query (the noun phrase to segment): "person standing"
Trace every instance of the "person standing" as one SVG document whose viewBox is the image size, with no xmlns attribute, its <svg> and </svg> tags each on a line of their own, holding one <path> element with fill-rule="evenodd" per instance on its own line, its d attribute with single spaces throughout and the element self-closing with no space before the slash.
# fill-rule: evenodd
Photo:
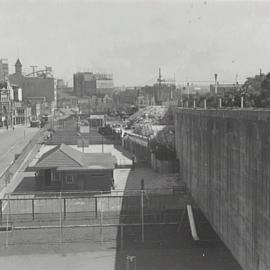
<svg viewBox="0 0 270 270">
<path fill-rule="evenodd" d="M 135 170 L 136 158 L 136 157 L 134 154 L 132 157 L 132 169 Z"/>
</svg>

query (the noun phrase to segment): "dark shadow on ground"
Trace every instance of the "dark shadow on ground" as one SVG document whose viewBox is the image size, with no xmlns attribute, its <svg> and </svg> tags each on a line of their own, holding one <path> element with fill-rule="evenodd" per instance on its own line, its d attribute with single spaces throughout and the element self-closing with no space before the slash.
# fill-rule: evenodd
<svg viewBox="0 0 270 270">
<path fill-rule="evenodd" d="M 144 225 L 144 242 L 142 238 L 142 233 L 143 229 L 141 225 L 137 226 L 124 226 L 133 223 L 141 223 L 142 219 L 141 214 L 141 195 L 129 197 L 130 191 L 128 191 L 133 185 L 130 178 L 127 182 L 124 195 L 126 195 L 122 202 L 122 209 L 119 219 L 119 224 L 124 225 L 118 227 L 116 247 L 117 251 L 115 261 L 115 270 L 135 269 L 134 261 L 129 263 L 129 268 L 127 268 L 127 256 L 136 256 L 136 270 L 161 270 L 165 269 L 176 270 L 180 269 L 195 270 L 199 269 L 206 270 L 240 270 L 242 269 L 229 251 L 214 231 L 209 223 L 200 210 L 196 209 L 194 211 L 195 221 L 197 225 L 200 241 L 194 241 L 192 238 L 188 219 L 184 205 L 181 207 L 173 207 L 169 202 L 181 200 L 181 194 L 156 194 L 144 196 L 144 203 L 145 207 L 144 214 L 144 223 L 166 223 L 175 222 L 179 223 L 175 225 Z M 130 205 L 134 206 L 131 209 Z"/>
</svg>

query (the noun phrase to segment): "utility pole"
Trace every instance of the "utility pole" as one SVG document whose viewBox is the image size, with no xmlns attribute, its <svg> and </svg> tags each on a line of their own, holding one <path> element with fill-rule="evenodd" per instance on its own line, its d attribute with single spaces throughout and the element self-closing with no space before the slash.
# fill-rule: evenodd
<svg viewBox="0 0 270 270">
<path fill-rule="evenodd" d="M 141 189 L 141 240 L 143 244 L 145 240 L 144 227 L 144 191 L 145 190 Z"/>
<path fill-rule="evenodd" d="M 157 99 L 158 102 L 160 100 L 161 86 L 162 81 L 163 81 L 161 73 L 161 68 L 159 68 L 159 75 L 157 80 L 158 84 L 158 88 Z"/>
<path fill-rule="evenodd" d="M 101 134 L 102 138 L 102 154 L 104 151 L 104 145 L 103 138 L 103 134 Z"/>
<path fill-rule="evenodd" d="M 188 81 L 187 83 L 187 88 L 188 94 L 187 107 L 189 107 L 190 91 L 190 85 Z"/>
<path fill-rule="evenodd" d="M 14 91 L 12 87 L 9 82 L 9 80 L 7 80 L 7 85 L 8 95 L 9 109 L 10 125 L 12 129 L 13 127 L 13 107 L 14 95 Z M 7 124 L 8 126 L 8 123 Z"/>
<path fill-rule="evenodd" d="M 217 76 L 218 76 L 215 72 L 214 76 L 215 80 L 215 94 L 217 94 Z"/>
<path fill-rule="evenodd" d="M 238 74 L 236 74 L 235 81 L 236 85 L 238 85 Z"/>
</svg>

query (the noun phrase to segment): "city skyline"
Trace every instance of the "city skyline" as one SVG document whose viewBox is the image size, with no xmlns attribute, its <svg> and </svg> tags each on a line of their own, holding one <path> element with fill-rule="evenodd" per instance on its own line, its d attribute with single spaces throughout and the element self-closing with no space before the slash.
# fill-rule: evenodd
<svg viewBox="0 0 270 270">
<path fill-rule="evenodd" d="M 116 86 L 127 85 L 143 85 L 156 80 L 160 66 L 165 77 L 171 77 L 175 76 L 177 83 L 188 81 L 214 81 L 214 73 L 218 73 L 220 81 L 234 82 L 238 73 L 238 81 L 244 81 L 246 77 L 258 74 L 260 69 L 266 73 L 270 71 L 270 63 L 266 55 L 270 55 L 270 41 L 268 34 L 270 3 L 240 1 L 236 3 L 231 2 L 203 1 L 184 2 L 172 1 L 168 3 L 164 1 L 128 1 L 128 3 L 117 1 L 96 2 L 92 1 L 23 1 L 0 1 L 0 20 L 1 30 L 0 58 L 9 58 L 9 72 L 13 74 L 15 61 L 20 58 L 24 68 L 31 65 L 52 66 L 56 77 L 63 79 L 71 84 L 73 73 L 80 71 L 87 71 L 113 73 Z"/>
</svg>

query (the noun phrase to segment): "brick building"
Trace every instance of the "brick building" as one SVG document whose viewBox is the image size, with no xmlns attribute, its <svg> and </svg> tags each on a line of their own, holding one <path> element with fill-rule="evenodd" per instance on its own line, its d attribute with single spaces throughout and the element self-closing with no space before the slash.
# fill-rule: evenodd
<svg viewBox="0 0 270 270">
<path fill-rule="evenodd" d="M 37 76 L 38 75 L 33 74 L 30 76 L 24 76 L 22 72 L 22 65 L 19 59 L 18 59 L 15 65 L 15 73 L 10 75 L 9 76 L 9 80 L 11 84 L 15 84 L 22 89 L 22 97 L 24 101 L 29 100 L 32 98 L 45 98 L 46 102 L 52 103 L 55 99 L 55 93 L 54 78 L 45 75 L 45 74 Z"/>
</svg>

